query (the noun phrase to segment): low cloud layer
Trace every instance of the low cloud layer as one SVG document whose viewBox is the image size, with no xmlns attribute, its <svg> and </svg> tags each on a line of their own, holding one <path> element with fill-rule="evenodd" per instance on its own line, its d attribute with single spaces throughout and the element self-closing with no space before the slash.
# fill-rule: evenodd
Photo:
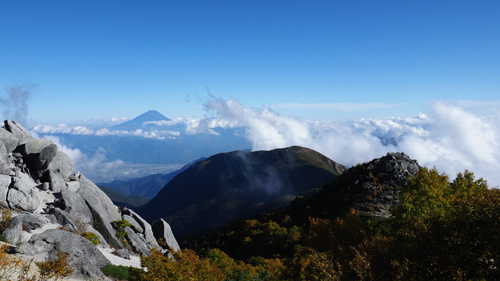
<svg viewBox="0 0 500 281">
<path fill-rule="evenodd" d="M 89 128 L 85 126 L 70 126 L 66 124 L 48 125 L 44 125 L 40 124 L 32 127 L 31 132 L 38 134 L 58 134 L 81 135 L 109 136 L 132 136 L 148 138 L 159 139 L 175 138 L 181 135 L 179 131 L 169 130 L 168 129 L 162 130 L 155 129 L 155 130 L 140 129 L 130 130 L 115 130 L 107 128 L 93 129 Z"/>
<path fill-rule="evenodd" d="M 31 127 L 30 131 L 37 134 L 57 134 L 80 135 L 109 136 L 131 136 L 155 139 L 163 140 L 168 139 L 174 139 L 182 135 L 194 135 L 204 133 L 218 135 L 214 128 L 233 128 L 239 125 L 234 122 L 230 123 L 223 120 L 219 120 L 212 118 L 205 119 L 195 118 L 177 118 L 170 121 L 145 121 L 141 127 L 133 130 L 117 130 L 112 127 L 97 128 L 93 128 L 83 125 L 78 125 L 74 126 L 62 123 L 54 125 L 46 124 L 39 124 Z"/>
<path fill-rule="evenodd" d="M 475 113 L 456 103 L 436 102 L 431 104 L 429 116 L 423 114 L 408 118 L 363 119 L 351 122 L 318 122 L 281 115 L 268 108 L 253 108 L 244 106 L 236 100 L 225 100 L 216 98 L 206 104 L 206 109 L 214 112 L 217 120 L 245 127 L 245 137 L 251 142 L 253 150 L 265 150 L 296 145 L 312 148 L 340 163 L 349 166 L 368 161 L 392 151 L 401 151 L 408 154 L 422 165 L 435 167 L 453 177 L 458 173 L 467 169 L 489 181 L 492 186 L 500 185 L 500 145 L 498 141 L 500 136 L 500 121 L 496 115 L 482 115 Z"/>
</svg>

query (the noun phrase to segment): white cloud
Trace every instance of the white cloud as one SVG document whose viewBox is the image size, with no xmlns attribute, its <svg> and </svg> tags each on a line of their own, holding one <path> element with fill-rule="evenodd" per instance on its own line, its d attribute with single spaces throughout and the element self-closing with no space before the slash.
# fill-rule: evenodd
<svg viewBox="0 0 500 281">
<path fill-rule="evenodd" d="M 253 150 L 265 150 L 296 145 L 312 148 L 345 165 L 353 165 L 373 159 L 392 151 L 403 151 L 418 160 L 420 164 L 430 167 L 436 166 L 440 171 L 445 172 L 452 177 L 466 169 L 472 171 L 479 177 L 483 177 L 496 187 L 500 184 L 500 146 L 499 142 L 500 132 L 500 120 L 495 116 L 490 115 L 484 116 L 460 107 L 457 103 L 441 102 L 432 103 L 429 116 L 423 114 L 408 118 L 363 119 L 352 122 L 315 122 L 278 114 L 267 107 L 253 108 L 243 106 L 236 100 L 215 99 L 206 104 L 206 108 L 215 112 L 217 120 L 245 127 L 245 137 L 251 142 Z"/>
<path fill-rule="evenodd" d="M 92 156 L 88 156 L 78 149 L 73 149 L 63 145 L 58 137 L 50 135 L 45 135 L 44 138 L 48 139 L 57 145 L 59 150 L 67 155 L 72 162 L 75 166 L 75 170 L 82 172 L 84 174 L 93 174 L 97 172 L 104 173 L 111 170 L 121 166 L 125 163 L 121 160 L 107 161 L 106 155 L 106 151 L 102 148 L 98 148 L 96 152 Z"/>
<path fill-rule="evenodd" d="M 60 124 L 56 125 L 36 125 L 32 127 L 30 131 L 35 134 L 59 134 L 82 135 L 108 136 L 112 135 L 121 136 L 135 136 L 147 138 L 162 139 L 171 138 L 175 138 L 181 135 L 179 131 L 164 129 L 166 130 L 148 130 L 138 129 L 130 131 L 124 130 L 111 130 L 108 128 L 103 128 L 94 130 L 90 129 L 85 126 L 69 126 L 65 124 Z"/>
<path fill-rule="evenodd" d="M 180 132 L 171 130 L 148 130 L 138 129 L 130 131 L 124 130 L 111 130 L 107 128 L 96 130 L 95 135 L 98 136 L 108 136 L 112 135 L 117 136 L 134 136 L 147 138 L 160 139 L 162 140 L 168 138 L 175 138 L 180 136 Z"/>
<path fill-rule="evenodd" d="M 113 118 L 109 119 L 110 122 L 115 123 L 122 123 L 126 121 L 130 120 L 130 118 L 124 117 L 111 117 Z"/>
<path fill-rule="evenodd" d="M 69 126 L 65 124 L 61 123 L 62 124 L 52 125 L 36 125 L 31 128 L 31 131 L 40 134 L 62 134 L 83 135 L 90 135 L 94 134 L 94 130 L 92 130 L 84 126 Z"/>
<path fill-rule="evenodd" d="M 166 121 L 168 120 L 154 121 L 147 121 L 142 124 L 142 126 L 154 125 L 155 126 L 171 126 L 179 124 L 183 124 L 184 122 L 182 118 L 177 118 L 172 120 Z"/>
</svg>

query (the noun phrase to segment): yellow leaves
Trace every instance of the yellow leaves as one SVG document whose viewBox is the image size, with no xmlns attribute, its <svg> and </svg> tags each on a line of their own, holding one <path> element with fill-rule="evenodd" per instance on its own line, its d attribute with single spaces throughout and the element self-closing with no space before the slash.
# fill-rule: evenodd
<svg viewBox="0 0 500 281">
<path fill-rule="evenodd" d="M 206 257 L 201 258 L 193 251 L 189 249 L 181 250 L 173 253 L 173 259 L 167 258 L 157 249 L 152 249 L 150 257 L 141 256 L 141 265 L 148 270 L 141 273 L 141 280 L 156 281 L 165 280 L 194 281 L 245 280 L 280 280 L 279 275 L 284 267 L 279 259 L 269 259 L 259 258 L 257 267 L 240 261 L 236 261 L 219 249 L 211 249 L 206 253 Z"/>
<path fill-rule="evenodd" d="M 40 276 L 42 280 L 46 280 L 50 278 L 57 280 L 67 277 L 73 274 L 73 269 L 70 264 L 71 260 L 68 253 L 61 252 L 57 252 L 57 259 L 50 261 L 50 260 L 42 262 L 36 262 L 36 264 L 39 268 L 40 272 Z"/>
<path fill-rule="evenodd" d="M 299 247 L 298 251 L 296 254 L 296 258 L 289 263 L 286 267 L 283 267 L 284 272 L 283 274 L 286 279 L 287 280 L 340 280 L 343 274 L 341 265 L 329 254 L 324 252 L 320 252 L 315 249 L 308 247 Z"/>
<path fill-rule="evenodd" d="M 212 281 L 219 280 L 224 280 L 225 276 L 217 266 L 216 266 L 207 259 L 200 259 L 193 251 L 188 249 L 175 252 L 173 254 L 175 261 L 166 257 L 157 249 L 152 249 L 150 257 L 141 256 L 141 265 L 147 268 L 147 272 L 142 272 L 141 277 L 145 280 L 157 281 L 164 280 L 177 280 L 181 281 L 188 280 L 192 281 L 203 280 Z"/>
<path fill-rule="evenodd" d="M 9 250 L 9 245 L 1 243 L 0 246 L 0 281 L 15 280 L 34 281 L 35 277 L 30 274 L 30 270 L 32 259 L 27 261 L 23 260 L 19 257 L 8 254 Z"/>
<path fill-rule="evenodd" d="M 98 238 L 97 234 L 90 232 L 83 232 L 85 233 L 81 233 L 80 235 L 87 239 L 92 243 L 95 245 L 99 245 L 99 236 Z"/>
<path fill-rule="evenodd" d="M 166 241 L 163 237 L 161 237 L 157 239 L 157 242 L 160 247 L 164 249 L 168 248 L 168 245 Z"/>
<path fill-rule="evenodd" d="M 0 206 L 0 233 L 1 233 L 7 229 L 10 225 L 12 220 L 13 215 L 13 211 L 10 209 L 5 208 Z"/>
<path fill-rule="evenodd" d="M 251 219 L 249 220 L 245 220 L 245 228 L 250 228 L 248 229 L 255 228 L 259 223 L 259 221 L 255 219 Z"/>
</svg>

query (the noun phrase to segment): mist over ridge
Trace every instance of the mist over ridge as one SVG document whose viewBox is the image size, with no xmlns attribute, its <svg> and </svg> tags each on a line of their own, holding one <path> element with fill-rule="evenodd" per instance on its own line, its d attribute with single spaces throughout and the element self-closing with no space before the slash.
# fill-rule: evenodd
<svg viewBox="0 0 500 281">
<path fill-rule="evenodd" d="M 205 104 L 207 111 L 214 113 L 215 118 L 222 123 L 237 124 L 245 128 L 245 138 L 250 141 L 253 150 L 267 150 L 295 145 L 311 148 L 344 165 L 349 166 L 368 161 L 388 152 L 399 151 L 405 152 L 425 166 L 437 168 L 452 176 L 467 169 L 489 181 L 491 186 L 499 186 L 500 176 L 497 171 L 500 170 L 500 124 L 498 104 L 490 104 L 455 101 L 434 101 L 429 103 L 429 113 L 410 117 L 393 117 L 373 119 L 360 119 L 352 121 L 313 121 L 295 117 L 282 115 L 266 107 L 254 108 L 243 105 L 237 100 L 216 98 Z M 479 108 L 481 112 L 489 111 L 488 115 L 476 113 L 473 108 Z"/>
</svg>

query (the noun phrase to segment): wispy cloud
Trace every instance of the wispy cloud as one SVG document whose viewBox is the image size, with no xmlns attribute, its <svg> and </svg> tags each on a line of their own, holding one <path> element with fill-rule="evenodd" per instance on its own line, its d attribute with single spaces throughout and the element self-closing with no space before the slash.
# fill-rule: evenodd
<svg viewBox="0 0 500 281">
<path fill-rule="evenodd" d="M 401 104 L 377 103 L 285 103 L 283 104 L 278 104 L 272 105 L 269 107 L 276 109 L 306 110 L 316 110 L 349 112 L 364 111 L 376 110 L 392 108 L 407 105 L 403 103 Z"/>
<path fill-rule="evenodd" d="M 20 86 L 16 86 L 5 89 L 6 97 L 0 97 L 0 103 L 2 115 L 3 119 L 9 119 L 20 123 L 25 125 L 28 112 L 28 102 L 32 96 L 33 86 L 25 85 Z"/>
</svg>

